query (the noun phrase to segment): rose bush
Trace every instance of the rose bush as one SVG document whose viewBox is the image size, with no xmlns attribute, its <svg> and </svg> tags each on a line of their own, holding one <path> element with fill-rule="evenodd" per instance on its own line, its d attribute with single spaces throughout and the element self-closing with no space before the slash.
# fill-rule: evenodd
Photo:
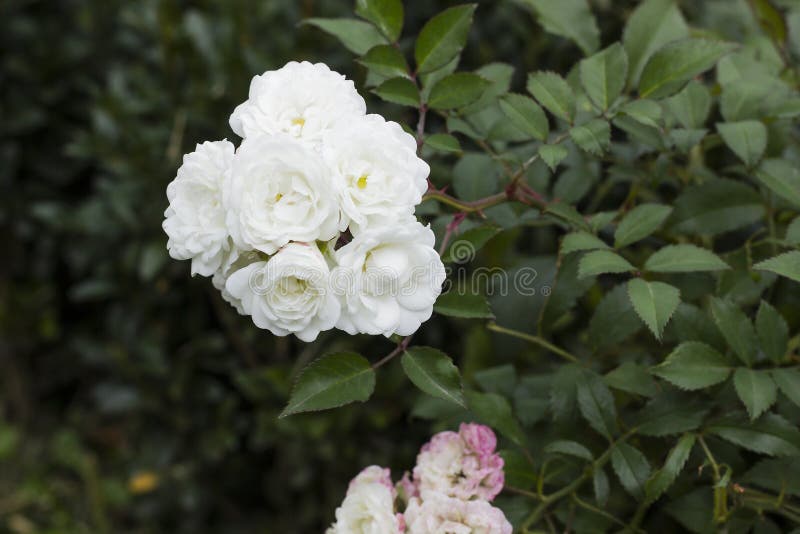
<svg viewBox="0 0 800 534">
<path fill-rule="evenodd" d="M 3 4 L 3 120 L 0 144 L 4 265 L 0 355 L 0 529 L 12 532 L 323 532 L 336 522 L 352 476 L 368 464 L 392 467 L 397 495 L 389 512 L 389 489 L 355 490 L 343 520 L 380 529 L 506 530 L 501 514 L 516 532 L 793 532 L 798 523 L 798 326 L 797 69 L 799 8 L 793 0 L 626 0 L 502 1 L 463 6 L 450 1 L 403 2 L 348 0 L 255 2 L 73 1 L 66 3 L 14 2 Z M 418 477 L 452 493 L 424 499 L 412 471 L 421 444 L 472 420 L 497 430 L 495 450 L 482 430 L 446 439 L 440 456 L 422 456 L 437 474 Z M 243 217 L 219 219 L 239 147 L 267 136 L 287 151 L 249 152 L 237 202 L 260 198 Z M 334 314 L 315 289 L 325 281 L 305 271 L 324 259 L 343 316 L 352 305 L 352 335 L 328 326 Z M 256 261 L 263 266 L 236 294 L 252 298 L 249 315 L 225 283 Z M 382 297 L 418 275 L 430 290 Z M 395 209 L 390 218 L 413 214 L 417 223 L 370 230 Z M 491 503 L 452 496 L 497 492 L 499 457 L 504 484 Z M 369 290 L 348 302 L 335 290 L 357 282 Z M 417 261 L 439 256 L 444 268 L 418 272 Z M 326 240 L 330 199 L 338 213 L 332 239 Z M 227 138 L 233 147 L 214 152 L 202 140 Z M 316 196 L 322 174 L 336 192 Z M 337 255 L 347 248 L 350 266 L 337 270 Z M 465 470 L 445 484 L 458 458 Z M 230 111 L 247 102 L 229 131 Z M 286 168 L 298 176 L 274 183 Z M 371 243 L 392 238 L 391 251 Z M 270 274 L 276 291 L 261 290 Z M 325 144 L 340 145 L 332 159 Z"/>
</svg>

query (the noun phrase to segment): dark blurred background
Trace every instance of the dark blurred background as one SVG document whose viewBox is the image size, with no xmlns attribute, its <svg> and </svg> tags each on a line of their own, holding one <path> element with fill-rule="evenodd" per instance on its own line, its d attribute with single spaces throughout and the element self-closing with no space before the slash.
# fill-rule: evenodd
<svg viewBox="0 0 800 534">
<path fill-rule="evenodd" d="M 207 279 L 189 277 L 189 264 L 168 259 L 161 224 L 166 203 L 165 190 L 186 152 L 205 139 L 235 138 L 226 121 L 232 108 L 246 98 L 250 77 L 293 60 L 323 61 L 362 84 L 364 73 L 342 46 L 316 29 L 297 24 L 309 16 L 352 16 L 349 0 L 136 0 L 4 0 L 0 5 L 0 296 L 0 533 L 154 532 L 307 533 L 324 531 L 344 493 L 347 481 L 362 467 L 374 462 L 392 466 L 396 475 L 413 464 L 414 454 L 435 428 L 397 364 L 380 369 L 376 396 L 368 402 L 325 413 L 277 419 L 297 370 L 326 351 L 354 349 L 375 360 L 393 348 L 389 340 L 327 332 L 311 345 L 261 332 L 222 301 Z M 490 61 L 505 61 L 517 67 L 516 86 L 522 87 L 527 70 L 550 68 L 565 72 L 580 56 L 572 44 L 544 34 L 526 11 L 507 1 L 482 1 L 461 66 L 471 69 Z M 490 339 L 481 326 L 434 319 L 423 327 L 414 342 L 444 348 L 458 360 L 468 380 L 474 368 L 509 360 L 520 344 Z M 606 43 L 618 37 L 622 22 L 636 1 L 593 1 Z M 456 1 L 406 1 L 406 35 L 414 36 L 429 17 Z M 368 98 L 369 109 L 400 121 L 415 122 L 415 114 Z M 410 53 L 414 40 L 405 37 L 401 46 Z M 434 169 L 447 174 L 453 162 Z"/>
</svg>

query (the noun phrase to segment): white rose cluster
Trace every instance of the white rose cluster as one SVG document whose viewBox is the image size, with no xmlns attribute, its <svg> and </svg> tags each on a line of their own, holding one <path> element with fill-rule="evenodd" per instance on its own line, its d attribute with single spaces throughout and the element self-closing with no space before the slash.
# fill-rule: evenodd
<svg viewBox="0 0 800 534">
<path fill-rule="evenodd" d="M 503 460 L 496 452 L 496 436 L 490 428 L 479 424 L 469 423 L 460 425 L 459 432 L 440 432 L 421 448 L 412 476 L 407 472 L 397 484 L 393 486 L 389 469 L 376 466 L 367 467 L 351 481 L 344 500 L 335 513 L 336 520 L 325 534 L 511 534 L 513 529 L 502 511 L 490 503 L 502 489 L 504 484 Z"/>
<path fill-rule="evenodd" d="M 291 62 L 280 69 L 253 78 L 247 100 L 233 111 L 229 125 L 242 140 L 238 148 L 226 140 L 201 143 L 185 157 L 175 179 L 166 187 L 169 203 L 163 224 L 172 258 L 191 261 L 191 273 L 212 277 L 213 284 L 240 314 L 251 316 L 255 325 L 280 336 L 291 334 L 310 342 L 322 331 L 337 327 L 351 334 L 410 335 L 429 318 L 445 277 L 444 267 L 434 248 L 433 231 L 416 220 L 414 212 L 427 189 L 428 165 L 417 156 L 416 140 L 396 123 L 366 112 L 366 105 L 351 81 L 322 64 Z"/>
</svg>

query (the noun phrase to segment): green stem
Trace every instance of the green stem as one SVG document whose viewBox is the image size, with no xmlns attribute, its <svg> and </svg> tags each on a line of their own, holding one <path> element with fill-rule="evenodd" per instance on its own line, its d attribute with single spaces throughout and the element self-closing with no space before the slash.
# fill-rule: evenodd
<svg viewBox="0 0 800 534">
<path fill-rule="evenodd" d="M 474 201 L 463 201 L 437 190 L 431 189 L 424 195 L 423 200 L 432 199 L 457 209 L 462 212 L 469 213 L 478 212 L 493 206 L 506 202 L 510 198 L 506 192 L 499 193 Z"/>
<path fill-rule="evenodd" d="M 521 532 L 528 533 L 530 527 L 538 522 L 546 512 L 551 505 L 568 495 L 572 494 L 576 491 L 589 479 L 590 479 L 595 471 L 604 467 L 609 460 L 614 449 L 618 444 L 625 441 L 636 432 L 636 427 L 627 432 L 610 445 L 606 451 L 592 463 L 591 467 L 586 469 L 584 473 L 568 485 L 552 494 L 542 496 L 541 502 L 521 524 Z"/>
<path fill-rule="evenodd" d="M 525 340 L 538 345 L 543 348 L 552 352 L 573 363 L 581 363 L 579 359 L 574 355 L 540 337 L 500 326 L 492 322 L 487 325 L 488 330 Z"/>
<path fill-rule="evenodd" d="M 578 496 L 573 494 L 572 497 L 573 501 L 579 506 L 589 511 L 601 516 L 618 525 L 637 532 L 641 532 L 641 529 L 628 527 L 623 521 L 606 511 L 596 507 L 587 502 L 582 500 Z"/>
<path fill-rule="evenodd" d="M 715 485 L 714 488 L 714 513 L 713 518 L 716 523 L 723 523 L 727 520 L 728 514 L 727 497 L 727 487 L 718 485 L 721 479 L 720 467 L 715 459 L 703 436 L 699 435 L 698 440 L 704 452 L 712 467 Z"/>
</svg>

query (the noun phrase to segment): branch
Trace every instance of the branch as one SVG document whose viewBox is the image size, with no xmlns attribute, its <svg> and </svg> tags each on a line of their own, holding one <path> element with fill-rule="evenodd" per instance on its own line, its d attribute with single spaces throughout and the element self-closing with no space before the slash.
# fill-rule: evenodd
<svg viewBox="0 0 800 534">
<path fill-rule="evenodd" d="M 493 322 L 492 322 L 487 325 L 487 329 L 499 333 L 525 340 L 535 344 L 552 352 L 573 363 L 581 363 L 580 359 L 576 356 L 540 337 L 500 326 Z"/>
<path fill-rule="evenodd" d="M 377 369 L 390 361 L 398 355 L 405 351 L 410 343 L 413 336 L 413 334 L 402 339 L 392 351 L 380 360 L 371 366 L 373 369 Z"/>
</svg>

